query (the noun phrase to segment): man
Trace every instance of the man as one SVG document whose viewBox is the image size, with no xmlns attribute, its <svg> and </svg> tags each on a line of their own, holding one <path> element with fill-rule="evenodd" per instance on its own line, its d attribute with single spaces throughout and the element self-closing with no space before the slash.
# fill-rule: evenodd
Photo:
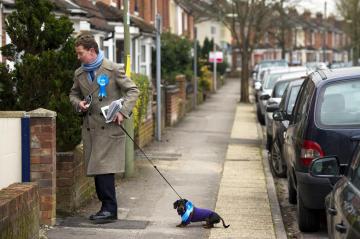
<svg viewBox="0 0 360 239">
<path fill-rule="evenodd" d="M 104 58 L 103 53 L 99 50 L 98 45 L 92 35 L 88 34 L 78 36 L 75 43 L 75 48 L 78 59 L 82 62 L 82 66 L 75 71 L 74 78 L 74 82 L 70 94 L 70 101 L 77 112 L 82 112 L 84 116 L 82 128 L 82 136 L 87 175 L 94 177 L 96 190 L 97 195 L 102 204 L 101 209 L 95 214 L 91 215 L 89 219 L 101 223 L 117 219 L 117 205 L 115 189 L 115 179 L 114 174 L 122 171 L 124 163 L 125 151 L 125 134 L 119 126 L 125 118 L 129 117 L 139 95 L 139 91 L 135 83 L 125 76 L 123 67 Z M 123 98 L 122 107 L 116 115 L 112 122 L 106 123 L 101 108 L 110 105 L 113 101 Z"/>
</svg>

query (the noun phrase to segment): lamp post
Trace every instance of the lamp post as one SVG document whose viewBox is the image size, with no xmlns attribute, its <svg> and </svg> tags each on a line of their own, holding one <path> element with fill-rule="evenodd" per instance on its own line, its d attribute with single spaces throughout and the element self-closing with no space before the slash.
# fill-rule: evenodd
<svg viewBox="0 0 360 239">
<path fill-rule="evenodd" d="M 326 33 L 327 29 L 325 23 L 326 19 L 327 3 L 325 0 L 324 5 L 324 15 L 323 20 L 324 18 L 324 25 L 323 23 L 324 27 L 323 40 L 323 62 L 326 62 Z"/>
<path fill-rule="evenodd" d="M 130 54 L 130 33 L 129 29 L 130 21 L 129 4 L 129 0 L 124 0 L 124 14 L 123 18 L 124 30 L 124 47 L 125 65 L 126 73 L 127 77 L 130 77 L 131 73 L 131 68 L 130 63 L 131 65 Z M 132 141 L 127 137 L 126 136 L 125 143 L 125 177 L 129 177 L 133 176 L 134 172 L 134 145 Z M 133 139 L 134 137 L 134 129 L 133 118 L 132 115 L 129 119 L 125 120 L 125 128 L 126 130 Z"/>
</svg>

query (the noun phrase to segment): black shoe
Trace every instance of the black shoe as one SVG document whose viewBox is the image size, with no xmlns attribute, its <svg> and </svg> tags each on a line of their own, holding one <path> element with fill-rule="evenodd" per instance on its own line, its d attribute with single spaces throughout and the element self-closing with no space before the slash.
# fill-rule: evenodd
<svg viewBox="0 0 360 239">
<path fill-rule="evenodd" d="M 89 219 L 95 221 L 97 223 L 105 223 L 113 221 L 118 219 L 117 215 L 118 214 L 107 211 L 100 211 L 95 214 L 90 216 Z"/>
</svg>

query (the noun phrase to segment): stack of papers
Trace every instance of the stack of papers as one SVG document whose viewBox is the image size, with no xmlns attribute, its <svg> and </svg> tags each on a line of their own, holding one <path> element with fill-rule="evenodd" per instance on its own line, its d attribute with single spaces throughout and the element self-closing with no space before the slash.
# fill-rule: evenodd
<svg viewBox="0 0 360 239">
<path fill-rule="evenodd" d="M 103 116 L 104 116 L 106 121 L 104 122 L 108 123 L 112 122 L 115 118 L 116 117 L 116 113 L 120 111 L 122 107 L 123 99 L 119 99 L 114 101 L 109 105 L 101 108 Z"/>
</svg>

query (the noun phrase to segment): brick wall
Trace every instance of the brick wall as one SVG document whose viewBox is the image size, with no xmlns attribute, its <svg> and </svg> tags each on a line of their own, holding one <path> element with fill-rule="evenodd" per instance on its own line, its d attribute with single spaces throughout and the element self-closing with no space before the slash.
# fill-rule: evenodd
<svg viewBox="0 0 360 239">
<path fill-rule="evenodd" d="M 178 109 L 179 102 L 179 98 L 178 94 L 179 90 L 176 86 L 167 86 L 166 91 L 166 125 L 168 126 L 172 126 L 177 123 L 179 115 L 179 107 Z"/>
<path fill-rule="evenodd" d="M 20 238 L 35 239 L 39 238 L 39 198 L 38 187 L 36 183 L 17 183 L 11 185 L 8 187 L 0 190 L 0 239 L 18 239 Z"/>
<path fill-rule="evenodd" d="M 40 208 L 40 224 L 55 225 L 56 209 L 56 113 L 54 112 L 43 109 L 38 109 L 33 111 L 29 112 L 30 120 L 30 139 L 31 181 L 33 182 L 37 182 L 39 186 Z"/>
<path fill-rule="evenodd" d="M 152 117 L 150 117 L 140 124 L 138 134 L 135 139 L 137 144 L 141 147 L 145 146 L 152 141 L 154 133 L 154 122 Z"/>
<path fill-rule="evenodd" d="M 83 157 L 83 149 L 82 145 L 78 145 L 73 152 L 57 152 L 57 171 L 56 182 L 57 186 L 56 190 L 57 196 L 57 213 L 63 215 L 69 215 L 77 209 L 92 199 L 95 194 L 95 188 L 94 184 L 93 177 L 86 177 L 85 163 Z"/>
</svg>

